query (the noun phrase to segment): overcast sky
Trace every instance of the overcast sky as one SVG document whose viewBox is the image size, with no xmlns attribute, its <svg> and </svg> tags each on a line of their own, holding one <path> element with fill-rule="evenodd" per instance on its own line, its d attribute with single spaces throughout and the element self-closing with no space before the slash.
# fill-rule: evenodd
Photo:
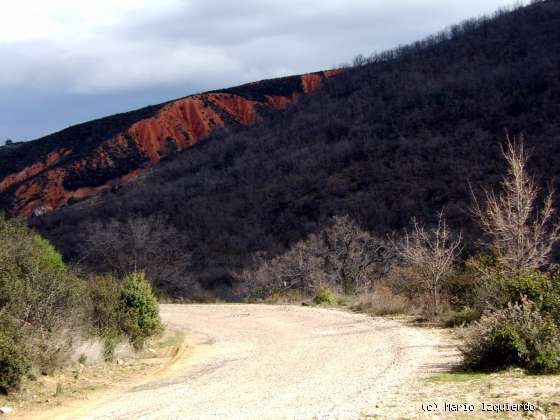
<svg viewBox="0 0 560 420">
<path fill-rule="evenodd" d="M 261 79 L 326 69 L 349 61 L 360 52 L 365 55 L 416 40 L 466 18 L 488 13 L 512 2 L 502 0 L 164 0 L 18 0 L 3 2 L 0 12 L 0 145 L 6 137 L 18 140 L 33 139 L 76 123 L 211 89 L 226 87 Z"/>
</svg>

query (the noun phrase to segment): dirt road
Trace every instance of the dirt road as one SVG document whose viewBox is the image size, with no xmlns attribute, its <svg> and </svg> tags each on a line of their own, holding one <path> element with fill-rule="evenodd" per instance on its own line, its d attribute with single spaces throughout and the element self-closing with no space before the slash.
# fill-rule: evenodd
<svg viewBox="0 0 560 420">
<path fill-rule="evenodd" d="M 331 310 L 290 306 L 232 305 L 162 305 L 163 320 L 171 327 L 186 330 L 193 349 L 162 378 L 154 379 L 67 416 L 68 418 L 125 419 L 343 419 L 361 418 L 380 414 L 376 406 L 395 390 L 412 385 L 424 371 L 438 367 L 441 346 L 446 344 L 442 334 L 433 331 L 407 327 L 399 322 Z"/>
</svg>

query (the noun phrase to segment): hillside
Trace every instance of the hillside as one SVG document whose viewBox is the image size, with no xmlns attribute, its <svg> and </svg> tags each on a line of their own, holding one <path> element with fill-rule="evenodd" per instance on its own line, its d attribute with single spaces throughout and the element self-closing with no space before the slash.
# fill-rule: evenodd
<svg viewBox="0 0 560 420">
<path fill-rule="evenodd" d="M 95 270 L 120 270 L 132 266 L 145 268 L 161 288 L 174 295 L 189 296 L 198 286 L 227 296 L 237 271 L 254 263 L 255 258 L 266 258 L 279 253 L 329 223 L 333 215 L 349 215 L 369 231 L 381 235 L 407 226 L 413 215 L 428 223 L 435 221 L 435 214 L 444 206 L 451 226 L 473 237 L 477 233 L 466 210 L 470 201 L 469 182 L 477 193 L 481 186 L 495 185 L 504 169 L 498 149 L 505 136 L 505 130 L 526 135 L 526 144 L 532 149 L 531 170 L 540 177 L 552 178 L 558 190 L 560 167 L 554 163 L 560 158 L 560 2 L 554 0 L 498 13 L 493 17 L 470 20 L 426 40 L 372 57 L 366 62 L 338 76 L 315 93 L 246 131 L 221 134 L 219 141 L 205 142 L 118 190 L 99 195 L 96 200 L 70 206 L 50 215 L 33 219 L 33 224 L 63 250 L 69 260 L 80 261 Z M 30 201 L 23 201 L 17 208 L 25 209 Z M 72 188 L 92 187 L 78 182 Z"/>
<path fill-rule="evenodd" d="M 234 130 L 256 124 L 265 110 L 283 108 L 296 100 L 299 96 L 313 91 L 327 78 L 335 75 L 338 71 L 328 71 L 319 73 L 269 80 L 228 89 L 191 96 L 166 103 L 77 125 L 35 141 L 0 147 L 0 206 L 10 214 L 21 217 L 52 212 L 62 207 L 95 195 L 101 191 L 115 187 L 123 182 L 134 178 L 142 171 L 208 138 L 218 130 Z"/>
</svg>

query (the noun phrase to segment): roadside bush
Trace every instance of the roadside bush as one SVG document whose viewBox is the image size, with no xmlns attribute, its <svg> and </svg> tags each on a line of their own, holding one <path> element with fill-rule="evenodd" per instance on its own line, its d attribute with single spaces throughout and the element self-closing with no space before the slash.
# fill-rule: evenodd
<svg viewBox="0 0 560 420">
<path fill-rule="evenodd" d="M 333 293 L 328 287 L 324 286 L 320 286 L 316 291 L 313 300 L 314 303 L 318 305 L 332 305 L 336 304 L 337 300 Z"/>
<path fill-rule="evenodd" d="M 160 320 L 158 303 L 151 286 L 143 273 L 139 272 L 134 272 L 125 277 L 121 293 L 119 311 L 121 317 L 121 325 L 123 330 L 128 336 L 131 342 L 136 349 L 141 349 L 146 338 L 163 330 L 163 325 Z"/>
<path fill-rule="evenodd" d="M 410 280 L 414 275 L 413 270 L 408 267 L 403 267 L 399 265 L 394 265 L 388 272 L 383 280 L 383 284 L 390 288 L 394 294 L 405 297 L 411 300 L 424 293 L 423 288 L 416 282 Z"/>
<path fill-rule="evenodd" d="M 453 307 L 458 308 L 469 307 L 481 312 L 485 311 L 488 307 L 503 307 L 507 304 L 507 300 L 503 295 L 502 285 L 503 279 L 502 271 L 498 264 L 496 257 L 491 253 L 479 253 L 469 258 L 461 268 L 454 271 L 450 277 L 446 289 L 447 293 L 451 298 L 450 302 Z"/>
<path fill-rule="evenodd" d="M 11 390 L 19 388 L 23 376 L 29 372 L 30 366 L 26 357 L 24 356 L 22 348 L 16 344 L 14 340 L 0 331 L 0 393 L 6 393 Z"/>
<path fill-rule="evenodd" d="M 560 323 L 560 269 L 554 268 L 549 272 L 543 272 L 539 270 L 528 270 L 515 275 L 507 275 L 505 270 L 497 263 L 495 255 L 479 254 L 468 260 L 463 268 L 454 273 L 449 282 L 447 292 L 451 299 L 451 304 L 455 307 L 468 307 L 481 313 L 488 310 L 505 308 L 511 303 L 520 303 L 522 299 L 527 298 L 536 304 L 540 310 L 552 316 L 556 321 Z"/>
<path fill-rule="evenodd" d="M 553 290 L 551 281 L 548 275 L 539 271 L 533 271 L 510 277 L 504 277 L 502 281 L 503 297 L 507 302 L 514 302 L 518 303 L 522 301 L 522 299 L 526 298 L 536 303 L 543 301 Z"/>
<path fill-rule="evenodd" d="M 104 276 L 97 276 L 90 279 L 89 286 L 90 307 L 89 312 L 89 320 L 94 336 L 100 336 L 104 341 L 104 356 L 106 360 L 112 360 L 117 344 L 126 337 L 137 350 L 142 348 L 146 338 L 162 331 L 163 327 L 159 315 L 159 306 L 150 284 L 143 273 L 136 272 L 128 275 L 122 281 L 108 275 Z"/>
<path fill-rule="evenodd" d="M 273 304 L 295 304 L 305 301 L 308 297 L 300 290 L 297 289 L 293 290 L 289 290 L 280 292 L 276 291 L 272 292 L 265 300 L 266 303 Z"/>
<path fill-rule="evenodd" d="M 73 345 L 85 335 L 101 337 L 105 340 L 105 357 L 111 358 L 116 344 L 126 335 L 137 349 L 142 347 L 145 338 L 160 330 L 162 326 L 159 316 L 157 303 L 150 286 L 143 274 L 133 273 L 120 282 L 109 276 L 95 278 L 88 282 L 67 268 L 60 254 L 48 241 L 40 237 L 20 222 L 7 219 L 0 214 L 0 388 L 4 393 L 18 386 L 23 375 L 32 367 L 45 374 L 49 374 L 69 361 Z"/>
<path fill-rule="evenodd" d="M 538 306 L 524 297 L 520 303 L 512 304 L 505 308 L 484 316 L 465 332 L 465 343 L 461 349 L 464 356 L 466 366 L 473 369 L 492 370 L 498 370 L 510 367 L 518 367 L 523 368 L 532 373 L 555 373 L 560 372 L 560 329 L 549 316 L 540 312 Z"/>
<path fill-rule="evenodd" d="M 496 273 L 492 280 L 496 286 L 494 288 L 494 296 L 491 305 L 487 305 L 486 309 L 491 308 L 505 308 L 511 303 L 520 303 L 525 299 L 532 301 L 539 311 L 555 320 L 557 324 L 560 323 L 560 280 L 555 272 L 547 273 L 536 270 L 528 272 L 522 273 L 516 276 L 507 276 L 502 273 Z"/>
<path fill-rule="evenodd" d="M 119 311 L 120 307 L 121 287 L 119 283 L 113 278 L 109 276 L 98 276 L 93 278 L 89 282 L 90 311 L 89 316 L 91 326 L 93 331 L 93 335 L 101 337 L 104 341 L 104 356 L 105 360 L 111 360 L 116 346 L 121 339 L 123 334 L 120 324 L 120 315 Z"/>
<path fill-rule="evenodd" d="M 83 321 L 83 309 L 85 282 L 67 270 L 60 255 L 49 242 L 39 237 L 21 223 L 0 216 L 0 299 L 0 311 L 3 323 L 9 320 L 10 328 L 2 330 L 4 334 L 16 342 L 31 363 L 42 371 L 50 371 L 58 366 L 71 345 L 72 336 L 81 332 Z"/>
<path fill-rule="evenodd" d="M 546 273 L 536 270 L 511 277 L 504 277 L 502 280 L 500 293 L 504 302 L 520 303 L 525 299 L 532 301 L 537 309 L 545 316 L 550 318 L 560 325 L 560 284 L 555 273 Z M 507 303 L 502 304 L 504 307 Z"/>
<path fill-rule="evenodd" d="M 462 310 L 457 312 L 453 311 L 444 318 L 443 322 L 446 327 L 451 328 L 470 324 L 475 321 L 479 320 L 481 315 L 477 310 L 473 309 L 467 307 Z"/>
</svg>

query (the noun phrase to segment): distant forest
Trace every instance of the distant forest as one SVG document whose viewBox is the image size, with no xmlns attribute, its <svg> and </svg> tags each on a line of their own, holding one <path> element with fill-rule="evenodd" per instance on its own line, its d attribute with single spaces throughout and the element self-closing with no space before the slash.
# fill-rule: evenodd
<svg viewBox="0 0 560 420">
<path fill-rule="evenodd" d="M 437 222 L 438 211 L 444 207 L 450 227 L 473 239 L 480 234 L 465 209 L 471 204 L 471 188 L 478 195 L 483 187 L 495 187 L 505 167 L 499 151 L 507 133 L 524 133 L 526 146 L 531 150 L 530 169 L 541 180 L 551 180 L 555 189 L 560 190 L 560 36 L 560 1 L 554 0 L 501 11 L 493 16 L 469 20 L 417 43 L 366 58 L 358 57 L 351 69 L 325 83 L 322 88 L 287 109 L 270 113 L 261 124 L 245 132 L 219 134 L 143 175 L 139 180 L 89 200 L 30 221 L 63 252 L 67 260 L 95 271 L 127 272 L 131 269 L 145 269 L 158 288 L 177 298 L 209 293 L 231 298 L 237 273 L 255 264 L 256 258 L 272 258 L 325 227 L 336 216 L 348 216 L 371 234 L 382 237 L 409 226 L 412 216 L 429 225 Z"/>
</svg>

